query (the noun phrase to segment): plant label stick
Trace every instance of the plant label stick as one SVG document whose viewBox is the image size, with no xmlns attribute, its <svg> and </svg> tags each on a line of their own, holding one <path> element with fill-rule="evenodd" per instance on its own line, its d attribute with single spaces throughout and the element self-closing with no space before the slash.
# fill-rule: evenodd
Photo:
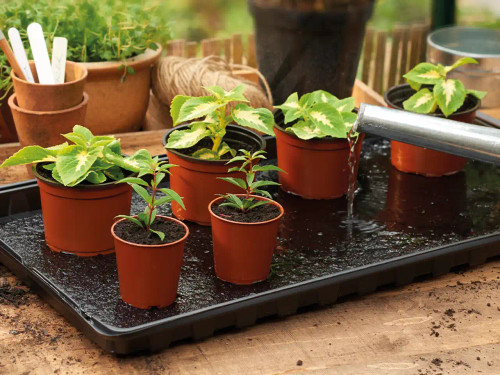
<svg viewBox="0 0 500 375">
<path fill-rule="evenodd" d="M 31 23 L 27 29 L 28 37 L 36 68 L 40 85 L 41 84 L 53 84 L 55 83 L 46 44 L 41 25 L 37 23 Z"/>
<path fill-rule="evenodd" d="M 52 60 L 52 71 L 54 78 L 55 83 L 64 83 L 65 79 L 65 68 L 66 64 L 67 48 L 68 40 L 63 37 L 55 37 L 53 41 Z"/>
<path fill-rule="evenodd" d="M 14 71 L 16 75 L 22 79 L 26 80 L 26 78 L 23 72 L 18 63 L 16 58 L 9 45 L 2 31 L 0 31 L 0 47 L 4 53 L 5 54 L 10 66 L 11 66 Z"/>
<path fill-rule="evenodd" d="M 14 54 L 19 65 L 25 76 L 27 81 L 34 83 L 35 81 L 33 77 L 32 72 L 30 68 L 22 40 L 21 39 L 19 32 L 16 28 L 10 28 L 8 31 L 9 38 Z"/>
</svg>

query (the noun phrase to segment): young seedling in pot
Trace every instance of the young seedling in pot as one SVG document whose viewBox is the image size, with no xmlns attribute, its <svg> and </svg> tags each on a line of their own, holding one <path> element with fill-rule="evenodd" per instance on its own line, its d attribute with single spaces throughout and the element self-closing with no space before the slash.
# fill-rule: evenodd
<svg viewBox="0 0 500 375">
<path fill-rule="evenodd" d="M 173 131 L 169 137 L 166 148 L 173 149 L 185 149 L 196 145 L 203 139 L 209 137 L 212 143 L 212 148 L 200 148 L 191 155 L 194 157 L 207 160 L 219 160 L 229 152 L 233 157 L 237 154 L 223 139 L 226 133 L 227 125 L 233 123 L 256 130 L 268 135 L 273 135 L 274 116 L 267 108 L 253 108 L 248 105 L 248 101 L 244 95 L 245 85 L 240 85 L 228 92 L 218 86 L 211 86 L 203 87 L 212 95 L 199 97 L 193 97 L 178 95 L 173 99 L 171 106 L 171 115 L 175 125 L 190 121 L 190 129 Z M 236 101 L 240 103 L 231 107 Z"/>
<path fill-rule="evenodd" d="M 244 213 L 263 205 L 272 203 L 267 200 L 259 200 L 255 198 L 254 194 L 259 194 L 272 200 L 271 194 L 267 191 L 262 189 L 262 187 L 280 185 L 276 182 L 262 180 L 254 181 L 258 172 L 273 171 L 285 172 L 278 167 L 273 165 L 258 165 L 255 163 L 262 159 L 267 159 L 264 155 L 266 151 L 259 151 L 252 153 L 242 149 L 240 151 L 242 155 L 233 158 L 227 163 L 242 162 L 241 166 L 230 168 L 228 172 L 240 172 L 245 174 L 245 179 L 233 177 L 220 177 L 219 179 L 226 181 L 241 188 L 244 192 L 244 196 L 240 197 L 234 194 L 229 194 L 221 195 L 226 201 L 219 206 L 225 206 L 234 208 Z"/>
<path fill-rule="evenodd" d="M 358 116 L 353 112 L 355 105 L 354 97 L 350 97 L 343 99 L 339 99 L 333 95 L 323 90 L 319 90 L 311 93 L 304 94 L 299 98 L 297 93 L 292 93 L 282 105 L 274 106 L 278 109 L 281 109 L 285 117 L 284 124 L 293 124 L 287 127 L 286 131 L 294 134 L 301 139 L 305 140 L 328 137 L 337 138 L 347 138 Z"/>
<path fill-rule="evenodd" d="M 466 89 L 464 85 L 460 80 L 454 79 L 447 79 L 447 74 L 451 71 L 461 66 L 468 64 L 475 64 L 479 63 L 474 59 L 469 57 L 465 57 L 458 60 L 451 66 L 444 66 L 440 64 L 435 65 L 427 62 L 420 63 L 404 75 L 409 85 L 417 92 L 408 99 L 403 102 L 404 109 L 410 111 L 424 114 L 433 113 L 439 108 L 443 114 L 447 117 L 459 110 L 465 102 L 467 95 L 472 95 L 478 99 L 482 99 L 486 95 L 486 91 L 481 91 Z"/>
<path fill-rule="evenodd" d="M 124 218 L 135 224 L 143 230 L 159 237 L 162 242 L 165 238 L 165 233 L 153 229 L 158 211 L 158 208 L 174 201 L 184 208 L 183 200 L 174 190 L 167 188 L 160 188 L 159 185 L 167 175 L 172 173 L 168 170 L 175 165 L 162 161 L 157 157 L 153 157 L 148 153 L 144 153 L 143 158 L 140 162 L 138 177 L 128 177 L 116 182 L 119 183 L 128 183 L 139 196 L 145 201 L 146 205 L 144 211 L 136 216 L 122 215 L 116 217 Z M 149 175 L 150 179 L 142 178 Z M 159 197 L 158 192 L 164 193 Z M 151 194 L 147 191 L 151 189 Z"/>
</svg>

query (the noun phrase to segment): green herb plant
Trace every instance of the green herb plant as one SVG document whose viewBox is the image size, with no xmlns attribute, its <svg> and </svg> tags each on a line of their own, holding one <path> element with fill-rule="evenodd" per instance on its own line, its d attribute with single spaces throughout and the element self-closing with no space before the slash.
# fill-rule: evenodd
<svg viewBox="0 0 500 375">
<path fill-rule="evenodd" d="M 38 146 L 28 146 L 15 153 L 1 164 L 0 168 L 17 165 L 44 163 L 43 168 L 50 172 L 53 179 L 65 186 L 72 187 L 84 182 L 92 184 L 99 184 L 124 179 L 123 170 L 138 172 L 140 168 L 140 162 L 145 159 L 146 150 L 141 150 L 129 157 L 122 157 L 120 141 L 112 136 L 95 136 L 85 127 L 75 125 L 71 133 L 63 134 L 72 144 L 67 142 L 53 147 L 45 148 Z"/>
<path fill-rule="evenodd" d="M 285 129 L 286 131 L 294 134 L 301 139 L 306 140 L 316 138 L 323 138 L 328 136 L 335 138 L 347 138 L 356 120 L 357 116 L 353 111 L 355 106 L 354 97 L 349 97 L 341 100 L 326 91 L 320 90 L 305 94 L 299 98 L 297 93 L 291 94 L 283 104 L 274 107 L 283 111 L 285 124 L 293 124 Z"/>
<path fill-rule="evenodd" d="M 155 220 L 158 211 L 158 207 L 165 205 L 173 201 L 177 202 L 182 208 L 185 208 L 182 199 L 174 190 L 167 188 L 160 188 L 159 185 L 166 175 L 172 173 L 168 170 L 175 165 L 160 161 L 158 157 L 153 158 L 148 153 L 141 159 L 138 177 L 128 177 L 116 182 L 119 183 L 128 183 L 141 198 L 145 201 L 146 205 L 144 212 L 140 213 L 136 216 L 120 215 L 118 217 L 127 219 L 141 228 L 158 236 L 163 242 L 165 235 L 163 232 L 154 230 L 151 227 Z M 143 176 L 151 176 L 150 182 L 143 178 Z M 158 192 L 164 193 L 159 197 Z M 152 190 L 150 195 L 147 189 Z"/>
<path fill-rule="evenodd" d="M 245 85 L 240 85 L 228 92 L 218 86 L 203 87 L 212 95 L 197 97 L 193 97 L 178 95 L 173 99 L 171 106 L 171 115 L 175 125 L 190 121 L 189 129 L 173 131 L 169 136 L 166 148 L 171 149 L 185 149 L 194 146 L 204 138 L 209 137 L 212 142 L 212 148 L 202 148 L 194 152 L 191 156 L 207 160 L 218 160 L 226 154 L 236 155 L 236 150 L 232 149 L 223 139 L 226 133 L 227 124 L 234 123 L 257 130 L 268 135 L 274 135 L 273 131 L 274 119 L 273 114 L 266 108 L 253 108 L 246 104 L 248 101 L 244 95 Z M 233 102 L 241 102 L 230 109 L 229 104 Z"/>
<path fill-rule="evenodd" d="M 438 107 L 446 117 L 457 111 L 464 103 L 467 95 L 471 95 L 481 100 L 487 92 L 467 89 L 461 81 L 456 79 L 447 79 L 447 74 L 451 71 L 461 66 L 468 64 L 475 64 L 479 63 L 475 59 L 468 57 L 457 60 L 452 66 L 444 66 L 440 64 L 435 65 L 427 62 L 420 63 L 404 75 L 407 81 L 413 89 L 418 91 L 403 103 L 404 109 L 409 111 L 426 114 L 435 112 Z M 421 85 L 425 85 L 423 89 Z"/>
<path fill-rule="evenodd" d="M 281 184 L 271 181 L 264 181 L 266 180 L 255 181 L 257 172 L 272 171 L 284 171 L 278 167 L 273 165 L 256 165 L 256 162 L 262 159 L 266 159 L 265 155 L 265 151 L 259 151 L 252 153 L 246 150 L 240 149 L 241 154 L 231 159 L 227 164 L 235 162 L 241 162 L 241 166 L 229 168 L 228 172 L 241 172 L 245 174 L 245 179 L 230 177 L 220 177 L 218 178 L 237 186 L 242 189 L 245 193 L 243 197 L 239 197 L 234 194 L 229 194 L 221 195 L 226 201 L 220 205 L 236 208 L 244 213 L 259 206 L 271 203 L 270 201 L 264 200 L 258 200 L 251 196 L 257 193 L 271 199 L 273 198 L 268 191 L 260 189 L 263 187 Z"/>
</svg>

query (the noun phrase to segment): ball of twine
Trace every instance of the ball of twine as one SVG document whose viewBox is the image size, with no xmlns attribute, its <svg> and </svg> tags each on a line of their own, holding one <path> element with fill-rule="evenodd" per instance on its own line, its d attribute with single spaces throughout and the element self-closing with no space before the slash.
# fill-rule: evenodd
<svg viewBox="0 0 500 375">
<path fill-rule="evenodd" d="M 272 96 L 267 82 L 260 72 L 256 69 L 244 65 L 230 64 L 220 57 L 216 56 L 209 56 L 202 58 L 187 58 L 176 56 L 169 56 L 161 59 L 155 66 L 153 70 L 152 79 L 153 93 L 163 104 L 170 106 L 171 101 L 176 95 L 199 96 L 204 96 L 209 94 L 202 86 L 208 86 L 217 85 L 228 91 L 241 84 L 246 84 L 244 95 L 250 101 L 250 105 L 256 108 L 263 107 L 272 110 Z M 233 72 L 237 70 L 242 70 L 257 74 L 263 84 L 264 89 L 259 85 L 253 82 L 237 77 Z"/>
</svg>

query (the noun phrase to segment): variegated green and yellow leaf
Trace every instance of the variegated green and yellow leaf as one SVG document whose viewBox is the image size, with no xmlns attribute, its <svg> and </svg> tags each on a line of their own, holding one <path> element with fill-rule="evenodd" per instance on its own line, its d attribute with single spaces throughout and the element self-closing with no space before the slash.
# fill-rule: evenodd
<svg viewBox="0 0 500 375">
<path fill-rule="evenodd" d="M 291 122 L 301 117 L 303 109 L 299 103 L 298 94 L 295 92 L 289 96 L 285 102 L 281 105 L 275 106 L 276 109 L 281 109 L 285 117 L 284 121 L 286 124 Z"/>
<path fill-rule="evenodd" d="M 78 145 L 85 147 L 86 147 L 87 143 L 87 140 L 81 135 L 77 133 L 71 132 L 73 133 L 62 134 L 63 138 L 64 137 L 75 144 Z"/>
<path fill-rule="evenodd" d="M 170 106 L 170 114 L 172 118 L 174 125 L 180 124 L 179 123 L 179 117 L 180 111 L 185 102 L 191 98 L 192 97 L 181 95 L 176 95 L 173 99 Z"/>
<path fill-rule="evenodd" d="M 484 98 L 486 96 L 487 92 L 485 91 L 481 91 L 469 89 L 467 89 L 466 92 L 467 95 L 471 95 L 475 97 L 480 100 Z"/>
<path fill-rule="evenodd" d="M 427 84 L 436 84 L 441 81 L 445 78 L 445 73 L 443 68 L 430 63 L 425 62 L 417 65 L 407 73 L 403 76 L 408 80 L 414 83 Z"/>
<path fill-rule="evenodd" d="M 425 89 L 420 90 L 409 98 L 403 104 L 404 109 L 413 112 L 425 114 L 432 113 L 436 110 L 437 104 L 433 94 L 429 89 L 425 88 Z"/>
<path fill-rule="evenodd" d="M 46 149 L 39 146 L 28 146 L 23 148 L 7 159 L 0 165 L 0 168 L 5 167 L 17 165 L 21 165 L 34 163 L 47 162 L 55 162 L 57 153 L 58 152 Z"/>
<path fill-rule="evenodd" d="M 89 171 L 88 175 L 86 176 L 85 180 L 90 182 L 94 184 L 100 184 L 105 182 L 107 178 L 106 179 L 106 175 L 103 172 L 99 171 L 95 171 L 91 170 L 93 171 Z"/>
<path fill-rule="evenodd" d="M 327 135 L 321 131 L 315 124 L 309 121 L 299 121 L 291 127 L 286 128 L 286 131 L 290 132 L 294 134 L 301 139 L 306 140 L 317 138 L 322 138 Z"/>
<path fill-rule="evenodd" d="M 318 90 L 311 93 L 313 98 L 314 103 L 329 103 L 333 104 L 339 101 L 339 99 L 335 96 L 328 92 L 323 90 Z"/>
<path fill-rule="evenodd" d="M 81 136 L 87 141 L 89 141 L 94 137 L 91 131 L 88 129 L 80 125 L 75 125 L 73 128 L 73 132 Z"/>
<path fill-rule="evenodd" d="M 206 137 L 210 135 L 205 123 L 201 122 L 194 122 L 189 129 L 183 130 L 177 130 L 172 132 L 169 137 L 167 143 L 166 148 L 175 149 L 180 149 L 187 148 L 191 147 L 195 145 L 201 140 Z"/>
<path fill-rule="evenodd" d="M 352 112 L 342 112 L 341 114 L 345 124 L 347 133 L 351 130 L 355 123 L 357 119 L 357 114 Z"/>
<path fill-rule="evenodd" d="M 220 158 L 218 153 L 207 148 L 202 148 L 193 153 L 192 156 L 199 159 L 206 160 L 219 160 Z"/>
<path fill-rule="evenodd" d="M 458 80 L 453 79 L 449 79 L 436 84 L 434 87 L 433 93 L 439 107 L 445 116 L 447 117 L 459 109 L 463 104 L 465 100 L 466 95 L 466 91 L 463 83 Z"/>
<path fill-rule="evenodd" d="M 237 124 L 257 130 L 265 134 L 270 135 L 274 135 L 273 129 L 274 123 L 274 118 L 272 112 L 265 108 L 253 108 L 247 105 L 242 103 L 235 106 L 231 111 L 233 119 Z"/>
<path fill-rule="evenodd" d="M 191 98 L 185 101 L 182 105 L 180 109 L 179 114 L 177 118 L 176 124 L 182 122 L 198 119 L 207 115 L 213 112 L 219 108 L 225 105 L 225 103 L 221 103 L 215 98 L 211 96 L 205 96 L 199 97 Z"/>
<path fill-rule="evenodd" d="M 77 182 L 82 176 L 86 175 L 96 160 L 102 149 L 93 149 L 87 150 L 80 146 L 68 147 L 68 150 L 58 156 L 56 162 L 56 168 L 60 176 L 62 181 L 65 186 L 71 186 Z"/>
<path fill-rule="evenodd" d="M 327 103 L 319 103 L 310 108 L 308 114 L 310 119 L 323 133 L 332 137 L 339 138 L 346 138 L 347 130 L 343 120 L 342 116 L 338 110 L 334 108 L 331 104 Z"/>
<path fill-rule="evenodd" d="M 450 66 L 448 66 L 444 67 L 445 72 L 447 73 L 461 66 L 468 64 L 478 64 L 478 62 L 476 59 L 469 57 L 463 57 L 458 60 L 453 64 Z"/>
<path fill-rule="evenodd" d="M 232 149 L 226 142 L 222 142 L 217 153 L 219 157 L 221 157 L 226 154 L 229 153 L 230 153 L 233 158 L 236 154 L 236 150 Z"/>
<path fill-rule="evenodd" d="M 350 112 L 354 110 L 355 106 L 355 101 L 354 97 L 349 97 L 336 101 L 338 102 L 332 103 L 333 107 L 337 109 L 340 112 Z"/>
</svg>

